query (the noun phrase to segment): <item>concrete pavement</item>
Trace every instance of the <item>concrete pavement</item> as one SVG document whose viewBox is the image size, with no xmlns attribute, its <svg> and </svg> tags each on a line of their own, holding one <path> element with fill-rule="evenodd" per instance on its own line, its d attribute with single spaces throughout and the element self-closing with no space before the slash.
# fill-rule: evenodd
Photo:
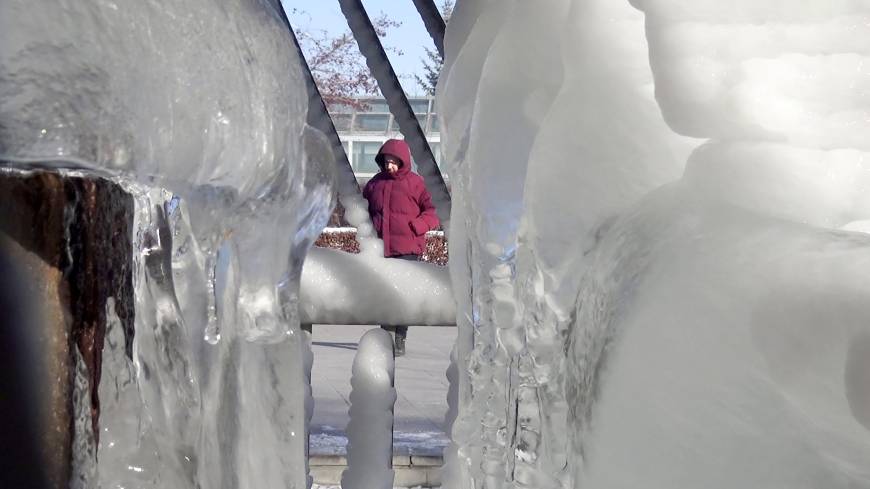
<svg viewBox="0 0 870 489">
<path fill-rule="evenodd" d="M 395 381 L 398 397 L 395 408 L 394 441 L 394 456 L 439 456 L 448 442 L 443 423 L 447 407 L 446 398 L 448 384 L 445 373 L 449 363 L 449 355 L 456 336 L 456 327 L 415 327 L 409 327 L 406 355 L 396 359 Z M 359 338 L 373 326 L 333 325 L 314 325 L 312 343 L 314 362 L 312 373 L 312 388 L 315 404 L 311 427 L 310 452 L 312 456 L 345 455 L 346 438 L 344 432 L 348 419 L 351 368 Z"/>
</svg>

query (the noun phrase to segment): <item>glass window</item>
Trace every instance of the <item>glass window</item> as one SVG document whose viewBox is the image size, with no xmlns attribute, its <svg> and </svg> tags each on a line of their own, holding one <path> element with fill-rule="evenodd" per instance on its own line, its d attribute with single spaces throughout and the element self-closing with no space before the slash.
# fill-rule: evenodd
<svg viewBox="0 0 870 489">
<path fill-rule="evenodd" d="M 375 157 L 382 143 L 378 142 L 365 142 L 355 141 L 353 145 L 353 167 L 355 172 L 360 173 L 378 173 L 380 170 L 375 161 Z"/>
<path fill-rule="evenodd" d="M 411 99 L 409 101 L 414 113 L 419 114 L 424 114 L 428 113 L 429 109 L 429 99 Z"/>
<path fill-rule="evenodd" d="M 439 123 L 439 119 L 437 115 L 435 114 L 431 114 L 430 119 L 430 127 L 429 132 L 432 133 L 439 133 L 440 131 Z"/>
<path fill-rule="evenodd" d="M 333 114 L 331 117 L 337 131 L 349 131 L 351 126 L 352 114 Z"/>
<path fill-rule="evenodd" d="M 390 117 L 388 114 L 360 114 L 358 113 L 355 118 L 354 123 L 354 129 L 359 131 L 378 132 L 385 132 L 387 129 Z"/>
<path fill-rule="evenodd" d="M 416 117 L 421 128 L 426 133 L 426 126 L 427 118 L 426 114 L 416 114 Z M 390 128 L 390 132 L 391 131 L 399 134 L 400 130 L 398 123 L 394 118 L 392 121 Z"/>
<path fill-rule="evenodd" d="M 390 130 L 391 133 L 398 134 L 400 131 L 398 124 L 398 123 L 395 117 L 391 117 L 391 121 Z"/>
<path fill-rule="evenodd" d="M 352 113 L 354 109 L 351 105 L 339 102 L 334 102 L 327 104 L 327 109 L 330 114 L 347 113 L 347 114 Z"/>
<path fill-rule="evenodd" d="M 390 113 L 389 108 L 386 100 L 382 99 L 364 99 L 360 101 L 363 106 L 358 112 L 373 113 Z"/>
</svg>

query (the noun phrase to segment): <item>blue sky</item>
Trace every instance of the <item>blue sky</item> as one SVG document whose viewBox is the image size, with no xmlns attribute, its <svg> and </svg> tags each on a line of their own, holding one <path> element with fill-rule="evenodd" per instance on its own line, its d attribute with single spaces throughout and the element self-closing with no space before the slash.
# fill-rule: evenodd
<svg viewBox="0 0 870 489">
<path fill-rule="evenodd" d="M 403 55 L 399 56 L 389 53 L 390 60 L 398 75 L 407 77 L 402 79 L 402 85 L 409 95 L 417 95 L 421 90 L 410 75 L 423 73 L 421 58 L 425 58 L 424 47 L 434 49 L 433 44 L 414 5 L 412 0 L 362 0 L 370 17 L 377 17 L 380 12 L 387 13 L 392 19 L 402 23 L 401 27 L 391 29 L 386 39 L 382 41 L 387 47 L 395 47 L 403 51 Z M 306 23 L 313 29 L 322 29 L 336 34 L 349 30 L 346 21 L 340 10 L 338 0 L 282 0 L 295 29 L 303 28 Z M 293 7 L 307 12 L 308 16 L 292 16 Z"/>
</svg>

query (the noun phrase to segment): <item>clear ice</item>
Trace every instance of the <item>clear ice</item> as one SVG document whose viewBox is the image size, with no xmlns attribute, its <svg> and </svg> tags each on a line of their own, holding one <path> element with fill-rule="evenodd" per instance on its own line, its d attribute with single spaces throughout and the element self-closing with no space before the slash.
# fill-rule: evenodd
<svg viewBox="0 0 870 489">
<path fill-rule="evenodd" d="M 444 487 L 706 488 L 761 487 L 870 487 L 870 361 L 867 352 L 870 336 L 870 237 L 854 230 L 867 230 L 870 132 L 870 3 L 863 1 L 810 2 L 681 0 L 550 2 L 469 0 L 459 3 L 447 29 L 445 66 L 437 94 L 454 193 L 450 253 L 459 332 L 452 438 Z"/>
<path fill-rule="evenodd" d="M 589 0 L 462 0 L 448 25 L 438 103 L 453 192 L 449 243 L 459 334 L 450 375 L 451 445 L 445 454 L 446 488 L 870 488 L 870 201 L 870 3 L 866 0 Z M 331 207 L 331 156 L 323 135 L 306 126 L 306 88 L 280 6 L 275 0 L 96 1 L 80 2 L 7 0 L 0 7 L 0 158 L 22 168 L 51 167 L 112 177 L 136 198 L 135 246 L 136 336 L 131 341 L 109 302 L 99 434 L 93 433 L 83 397 L 88 377 L 75 371 L 75 485 L 104 487 L 231 488 L 304 487 L 310 484 L 305 466 L 311 355 L 296 325 L 301 262 Z M 361 199 L 350 199 L 349 218 L 364 236 L 372 235 Z M 376 239 L 362 239 L 362 255 L 381 258 Z"/>
<path fill-rule="evenodd" d="M 104 351 L 106 362 L 99 388 L 103 403 L 99 441 L 84 428 L 76 428 L 77 477 L 88 487 L 220 488 L 308 487 L 305 461 L 310 397 L 304 396 L 306 366 L 311 357 L 299 331 L 297 308 L 301 270 L 305 254 L 325 223 L 332 206 L 332 156 L 322 133 L 306 126 L 307 98 L 300 65 L 280 3 L 276 0 L 139 2 L 134 0 L 81 2 L 9 0 L 0 4 L 0 159 L 23 169 L 54 168 L 112 179 L 127 190 L 136 201 L 134 248 L 135 338 L 129 338 L 116 321 L 110 321 Z"/>
</svg>

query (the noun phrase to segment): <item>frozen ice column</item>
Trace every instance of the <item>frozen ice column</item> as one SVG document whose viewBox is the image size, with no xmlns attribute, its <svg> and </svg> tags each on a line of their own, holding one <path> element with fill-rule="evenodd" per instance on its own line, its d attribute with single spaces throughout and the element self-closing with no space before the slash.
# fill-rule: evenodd
<svg viewBox="0 0 870 489">
<path fill-rule="evenodd" d="M 525 363 L 524 352 L 526 336 L 515 298 L 517 238 L 523 213 L 522 197 L 529 156 L 541 122 L 560 87 L 562 71 L 558 40 L 562 32 L 568 1 L 547 2 L 547 8 L 525 2 L 463 2 L 448 28 L 447 64 L 439 89 L 439 111 L 445 115 L 443 122 L 454 195 L 450 236 L 454 288 L 459 309 L 459 352 L 462 405 L 452 428 L 455 446 L 461 453 L 457 460 L 451 452 L 446 457 L 457 461 L 464 478 L 473 478 L 485 487 L 497 487 L 514 478 L 541 489 L 556 484 L 555 479 L 526 468 L 526 463 L 536 458 L 539 445 L 525 425 L 538 424 L 530 404 L 533 389 L 525 378 L 517 382 L 517 365 Z"/>
</svg>

